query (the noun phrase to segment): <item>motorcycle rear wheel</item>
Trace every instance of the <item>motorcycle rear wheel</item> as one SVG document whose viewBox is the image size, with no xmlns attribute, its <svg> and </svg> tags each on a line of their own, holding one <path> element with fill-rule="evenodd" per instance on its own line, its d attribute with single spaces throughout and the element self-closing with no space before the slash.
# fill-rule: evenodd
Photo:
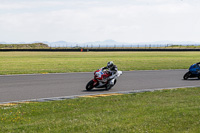
<svg viewBox="0 0 200 133">
<path fill-rule="evenodd" d="M 109 90 L 115 85 L 117 81 L 117 79 L 115 79 L 114 84 L 114 85 L 108 84 L 107 84 L 105 89 L 108 90 Z"/>
<path fill-rule="evenodd" d="M 199 74 L 197 78 L 200 80 L 200 76 Z"/>
<path fill-rule="evenodd" d="M 93 89 L 94 88 L 93 84 L 94 86 L 94 81 L 92 79 L 91 82 L 90 80 L 86 86 L 86 90 L 89 91 Z"/>
</svg>

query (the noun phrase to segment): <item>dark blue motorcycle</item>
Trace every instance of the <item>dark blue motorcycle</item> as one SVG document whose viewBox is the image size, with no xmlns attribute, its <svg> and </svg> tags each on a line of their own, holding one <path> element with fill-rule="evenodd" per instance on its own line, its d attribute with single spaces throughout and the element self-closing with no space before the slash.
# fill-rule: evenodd
<svg viewBox="0 0 200 133">
<path fill-rule="evenodd" d="M 189 78 L 196 78 L 196 76 L 199 80 L 200 78 L 200 62 L 195 64 L 194 64 L 190 66 L 189 70 L 183 77 L 184 80 L 187 80 Z"/>
</svg>

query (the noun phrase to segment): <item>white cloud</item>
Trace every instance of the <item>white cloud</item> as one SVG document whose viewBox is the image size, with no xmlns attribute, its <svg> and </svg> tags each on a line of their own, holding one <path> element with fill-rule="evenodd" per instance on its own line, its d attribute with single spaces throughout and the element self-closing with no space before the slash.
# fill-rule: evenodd
<svg viewBox="0 0 200 133">
<path fill-rule="evenodd" d="M 198 35 L 200 18 L 199 17 L 200 13 L 199 2 L 196 0 L 136 0 L 128 0 L 124 1 L 120 0 L 110 0 L 109 2 L 105 0 L 78 0 L 74 1 L 68 0 L 37 0 L 33 1 L 27 0 L 19 0 L 15 2 L 11 0 L 6 0 L 0 6 L 0 31 L 1 41 L 56 41 L 60 40 L 80 42 L 95 41 L 109 39 L 126 42 L 140 42 L 164 40 L 181 41 L 200 41 Z"/>
</svg>

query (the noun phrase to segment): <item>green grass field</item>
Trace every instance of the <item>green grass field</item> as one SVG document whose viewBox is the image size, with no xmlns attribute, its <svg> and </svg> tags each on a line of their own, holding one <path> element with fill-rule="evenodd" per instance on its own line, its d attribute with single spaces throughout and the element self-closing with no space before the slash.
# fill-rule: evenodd
<svg viewBox="0 0 200 133">
<path fill-rule="evenodd" d="M 24 104 L 20 104 L 16 106 L 6 107 L 0 107 L 0 132 L 4 133 L 9 132 L 21 133 L 23 132 L 27 133 L 36 132 L 48 133 L 51 132 L 56 133 L 75 132 L 106 133 L 110 132 L 112 133 L 151 132 L 169 133 L 174 132 L 181 133 L 192 132 L 196 133 L 200 132 L 200 118 L 199 120 L 200 112 L 200 88 L 190 88 L 186 89 L 166 90 L 152 92 L 140 93 L 106 97 L 92 98 L 82 98 L 67 100 Z"/>
<path fill-rule="evenodd" d="M 111 132 L 125 133 L 132 132 L 158 132 L 162 133 L 177 132 L 200 132 L 200 122 L 199 118 L 200 114 L 200 88 L 189 88 L 185 89 L 167 90 L 151 92 L 106 97 L 92 98 L 82 98 L 59 101 L 55 101 L 38 103 L 21 104 L 14 106 L 0 106 L 0 132 L 4 133 L 9 132 L 24 133 L 39 132 L 59 132 L 92 132 L 106 133 Z M 106 65 L 107 62 L 111 60 L 118 66 L 119 70 L 125 71 L 138 70 L 180 69 L 186 69 L 193 63 L 199 62 L 200 52 L 81 52 L 0 52 L 0 75 L 15 74 L 49 73 L 82 72 L 90 72 Z"/>
<path fill-rule="evenodd" d="M 200 58 L 200 52 L 0 52 L 0 75 L 15 74 L 22 74 L 45 73 L 54 73 L 77 72 L 91 72 L 97 69 L 106 65 L 108 61 L 113 61 L 117 65 L 119 70 L 125 71 L 140 70 L 148 70 L 171 69 L 186 69 L 192 64 L 200 61 L 199 56 Z"/>
</svg>

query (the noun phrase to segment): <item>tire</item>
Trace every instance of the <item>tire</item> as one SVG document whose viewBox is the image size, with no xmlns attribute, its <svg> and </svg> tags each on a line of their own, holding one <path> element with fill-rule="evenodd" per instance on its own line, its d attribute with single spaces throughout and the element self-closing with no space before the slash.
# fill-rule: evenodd
<svg viewBox="0 0 200 133">
<path fill-rule="evenodd" d="M 94 81 L 92 79 L 91 82 L 90 80 L 86 86 L 86 90 L 89 91 L 93 89 L 94 88 L 93 83 L 94 85 Z"/>
<path fill-rule="evenodd" d="M 112 85 L 108 84 L 107 84 L 105 89 L 108 90 L 110 90 L 112 87 Z"/>
<path fill-rule="evenodd" d="M 115 78 L 114 85 L 107 84 L 106 86 L 106 90 L 109 90 L 116 84 L 117 80 Z"/>
<path fill-rule="evenodd" d="M 183 77 L 184 80 L 187 80 L 191 75 L 190 71 L 189 73 L 188 71 Z"/>
<path fill-rule="evenodd" d="M 117 79 L 115 79 L 114 84 L 115 85 L 117 81 Z"/>
<path fill-rule="evenodd" d="M 200 80 L 200 76 L 199 74 L 197 78 Z"/>
</svg>

